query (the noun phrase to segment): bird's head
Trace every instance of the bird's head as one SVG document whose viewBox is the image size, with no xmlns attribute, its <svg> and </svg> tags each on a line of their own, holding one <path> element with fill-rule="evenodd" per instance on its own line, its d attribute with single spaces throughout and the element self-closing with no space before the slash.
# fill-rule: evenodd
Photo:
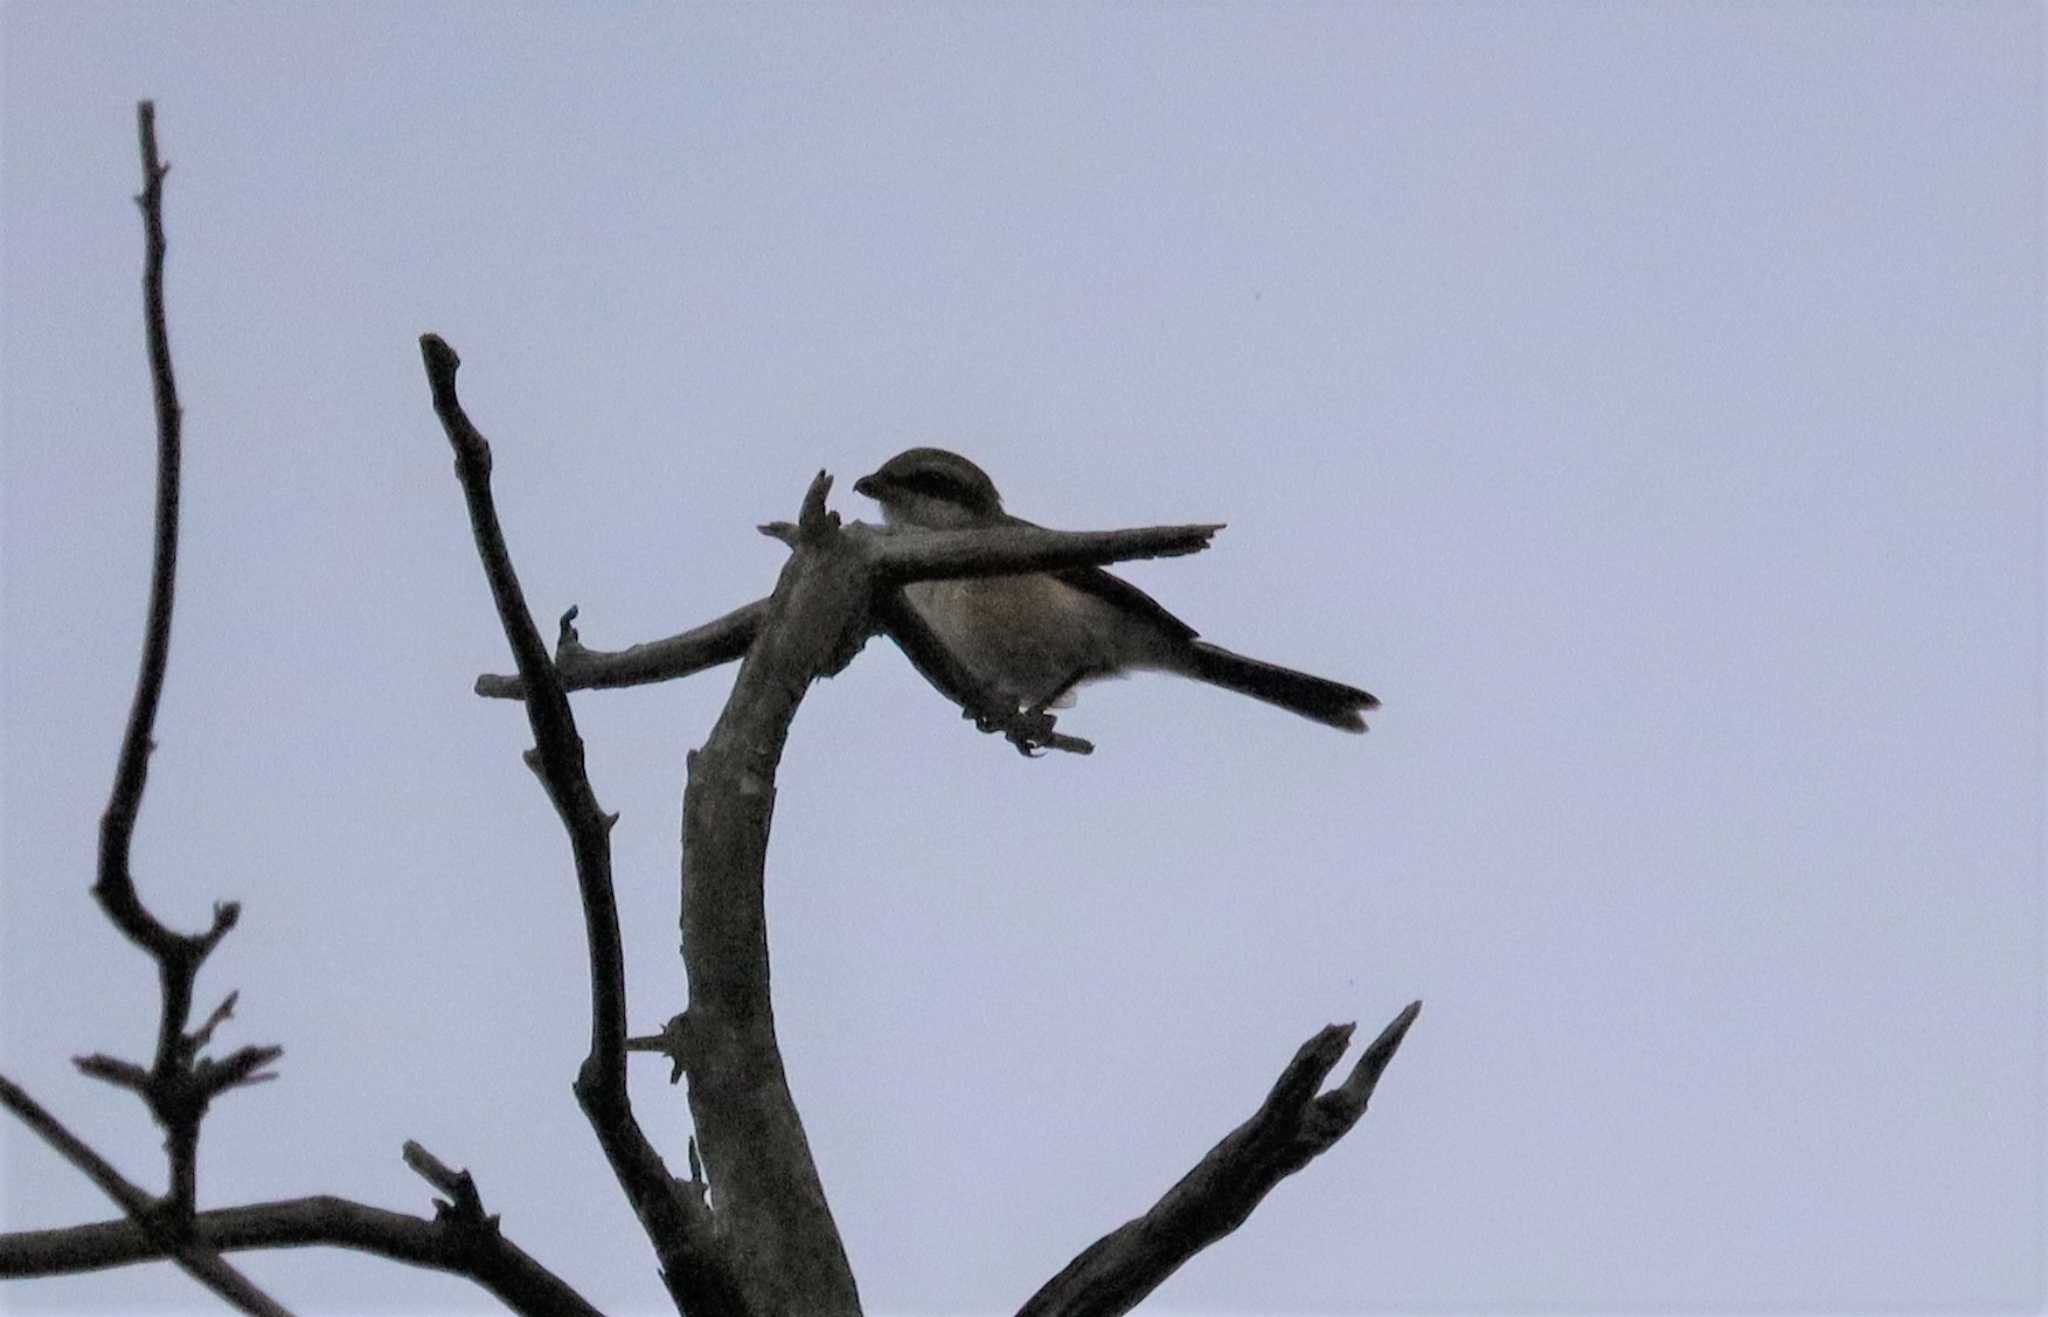
<svg viewBox="0 0 2048 1317">
<path fill-rule="evenodd" d="M 853 484 L 854 491 L 878 501 L 886 523 L 934 530 L 984 525 L 1002 515 L 1000 496 L 987 474 L 972 461 L 946 450 L 922 447 L 905 450 Z"/>
</svg>

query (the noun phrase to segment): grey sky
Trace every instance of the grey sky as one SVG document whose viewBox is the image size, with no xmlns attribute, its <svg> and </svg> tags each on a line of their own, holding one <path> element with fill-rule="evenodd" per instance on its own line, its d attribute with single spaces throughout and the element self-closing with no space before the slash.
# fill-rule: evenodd
<svg viewBox="0 0 2048 1317">
<path fill-rule="evenodd" d="M 417 1212 L 428 1194 L 397 1160 L 408 1136 L 472 1170 L 511 1235 L 612 1310 L 657 1307 L 653 1261 L 568 1095 L 585 1025 L 582 935 L 563 837 L 520 759 L 524 719 L 467 693 L 473 674 L 507 666 L 417 359 L 423 329 L 456 345 L 527 594 L 545 619 L 576 602 L 592 645 L 661 636 L 766 591 L 782 551 L 753 532 L 829 467 L 846 514 L 872 516 L 850 479 L 914 442 L 954 446 L 987 467 L 1018 514 L 1069 528 L 1226 519 L 1211 553 L 1127 572 L 1217 642 L 1364 685 L 1386 702 L 1362 740 L 1164 678 L 1092 688 L 1061 724 L 1100 750 L 1028 763 L 967 727 L 881 642 L 806 702 L 784 767 L 769 886 L 778 1014 L 793 1084 L 871 1311 L 1007 1311 L 1095 1236 L 1145 1206 L 1252 1107 L 1296 1044 L 1330 1019 L 1375 1029 L 1414 996 L 1427 1008 L 1363 1125 L 1157 1293 L 1156 1310 L 2038 1308 L 2043 1290 L 2042 15 L 2030 4 L 557 8 L 10 4 L 4 10 L 4 824 L 0 1034 L 5 1069 L 141 1180 L 161 1182 L 156 1138 L 139 1107 L 74 1075 L 71 1054 L 147 1046 L 155 988 L 85 895 L 143 616 L 151 432 L 140 336 L 134 100 L 155 96 L 167 158 L 171 329 L 187 412 L 187 524 L 172 665 L 135 866 L 155 908 L 185 926 L 227 896 L 246 912 L 202 986 L 243 991 L 229 1041 L 285 1043 L 282 1081 L 222 1103 L 205 1127 L 206 1204 L 330 1191 Z M 635 1023 L 651 1028 L 679 1005 L 675 857 L 682 753 L 707 733 L 731 673 L 576 702 L 615 839 Z M 240 1259 L 299 1311 L 489 1306 L 465 1285 L 330 1253 Z M 0 1125 L 7 1228 L 104 1218 L 109 1207 L 17 1125 Z M 204 1299 L 164 1268 L 0 1288 L 6 1309 L 129 1310 Z M 679 1160 L 685 1116 L 654 1064 L 635 1071 L 641 1114 Z"/>
</svg>

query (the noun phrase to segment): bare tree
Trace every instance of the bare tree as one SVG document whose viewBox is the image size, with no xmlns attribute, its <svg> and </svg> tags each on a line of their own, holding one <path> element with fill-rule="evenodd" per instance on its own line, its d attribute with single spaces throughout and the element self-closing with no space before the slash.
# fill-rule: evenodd
<svg viewBox="0 0 2048 1317">
<path fill-rule="evenodd" d="M 466 416 L 456 391 L 457 353 L 431 333 L 420 341 L 433 407 L 447 435 L 483 569 L 518 672 L 478 678 L 478 693 L 522 700 L 536 744 L 526 756 L 568 831 L 585 918 L 591 985 L 591 1035 L 573 1091 L 649 1241 L 676 1309 L 691 1314 L 858 1314 L 858 1292 L 786 1080 L 773 1023 L 763 891 L 776 773 L 790 725 L 811 682 L 844 669 L 872 635 L 885 634 L 984 731 L 1001 733 L 1023 753 L 1089 751 L 1087 741 L 1059 732 L 1050 714 L 1021 712 L 979 688 L 902 604 L 902 586 L 924 580 L 1050 570 L 1201 551 L 1220 526 L 1194 525 L 1082 533 L 1015 527 L 982 531 L 892 533 L 841 519 L 826 507 L 832 479 L 821 471 L 804 495 L 797 521 L 761 527 L 791 549 L 772 594 L 681 635 L 607 654 L 581 646 L 569 610 L 550 656 L 523 597 L 492 501 L 490 446 Z M 0 1235 L 0 1278 L 47 1276 L 169 1259 L 245 1313 L 287 1312 L 224 1260 L 234 1250 L 329 1244 L 469 1277 L 519 1313 L 574 1314 L 596 1311 L 566 1284 L 502 1235 L 470 1178 L 409 1141 L 402 1159 L 444 1196 L 429 1219 L 326 1196 L 199 1210 L 196 1151 L 203 1117 L 213 1098 L 267 1078 L 282 1049 L 260 1045 L 209 1056 L 211 1035 L 233 1010 L 233 993 L 193 1028 L 194 981 L 207 956 L 236 923 L 239 906 L 223 902 L 200 934 L 173 931 L 143 905 L 129 868 L 129 842 L 141 804 L 156 709 L 165 678 L 176 567 L 180 418 L 162 301 L 162 179 L 151 104 L 139 106 L 146 236 L 145 308 L 159 438 L 154 562 L 142 666 L 101 835 L 96 899 L 122 933 L 156 960 L 162 997 L 158 1036 L 148 1065 L 97 1054 L 77 1060 L 81 1072 L 136 1092 L 165 1134 L 168 1189 L 157 1195 L 129 1182 L 17 1085 L 0 1076 L 0 1101 L 111 1196 L 123 1215 L 96 1223 Z M 740 659 L 733 691 L 705 746 L 689 755 L 680 895 L 688 1006 L 652 1035 L 629 1035 L 607 815 L 592 792 L 567 691 L 669 679 Z M 1128 1311 L 1190 1256 L 1236 1228 L 1275 1184 L 1330 1147 L 1356 1123 L 1420 1008 L 1402 1009 L 1333 1088 L 1322 1086 L 1349 1046 L 1352 1026 L 1328 1026 L 1302 1045 L 1258 1108 L 1146 1211 L 1091 1245 L 1023 1304 L 1022 1314 L 1110 1314 Z M 686 1089 L 695 1135 L 686 1148 L 687 1177 L 676 1176 L 637 1121 L 625 1084 L 629 1052 L 664 1054 Z"/>
</svg>

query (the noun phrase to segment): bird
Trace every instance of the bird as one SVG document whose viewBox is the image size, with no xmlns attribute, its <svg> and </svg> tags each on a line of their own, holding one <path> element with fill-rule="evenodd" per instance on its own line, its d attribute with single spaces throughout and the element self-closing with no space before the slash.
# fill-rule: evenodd
<svg viewBox="0 0 2048 1317">
<path fill-rule="evenodd" d="M 1212 644 L 1139 588 L 1099 567 L 1088 566 L 1043 573 L 912 582 L 903 587 L 904 598 L 939 643 L 993 696 L 1034 714 L 1070 703 L 1077 685 L 1138 670 L 1166 672 L 1242 694 L 1331 727 L 1359 734 L 1367 729 L 1362 713 L 1380 705 L 1373 695 L 1355 687 L 1252 658 Z M 917 446 L 898 454 L 854 483 L 854 491 L 878 502 L 887 527 L 943 530 L 1033 525 L 1004 511 L 995 483 L 978 465 L 953 451 Z"/>
</svg>

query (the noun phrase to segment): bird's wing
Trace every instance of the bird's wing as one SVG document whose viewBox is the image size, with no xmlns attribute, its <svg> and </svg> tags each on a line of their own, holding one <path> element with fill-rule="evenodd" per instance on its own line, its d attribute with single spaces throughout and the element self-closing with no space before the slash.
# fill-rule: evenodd
<svg viewBox="0 0 2048 1317">
<path fill-rule="evenodd" d="M 1148 618 L 1177 640 L 1192 640 L 1198 632 L 1166 609 L 1141 589 L 1097 566 L 1064 569 L 1050 574 L 1062 583 L 1098 598 L 1122 610 Z M 1004 514 L 1005 521 L 1018 525 L 1036 527 L 1035 523 Z"/>
<path fill-rule="evenodd" d="M 1097 597 L 1124 611 L 1147 617 L 1178 640 L 1191 640 L 1199 633 L 1174 615 L 1141 589 L 1100 567 L 1090 566 L 1055 572 L 1056 579 L 1074 588 Z"/>
</svg>

